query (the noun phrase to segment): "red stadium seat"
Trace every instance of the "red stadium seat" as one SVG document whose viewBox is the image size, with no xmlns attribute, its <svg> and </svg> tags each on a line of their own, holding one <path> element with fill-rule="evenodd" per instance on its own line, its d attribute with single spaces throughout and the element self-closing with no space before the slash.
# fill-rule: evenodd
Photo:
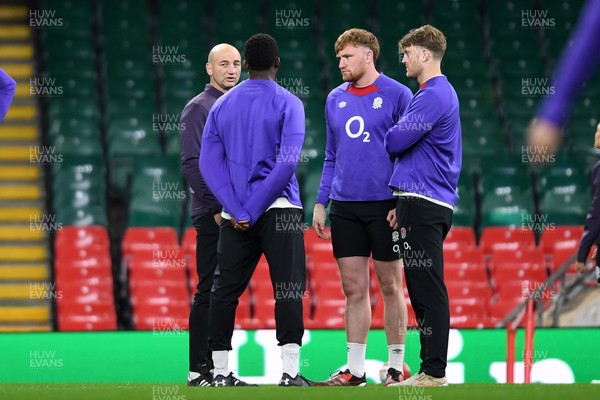
<svg viewBox="0 0 600 400">
<path fill-rule="evenodd" d="M 483 318 L 487 317 L 488 313 L 487 306 L 486 308 L 487 303 L 477 298 L 462 298 L 460 299 L 450 299 L 450 315 L 453 316 L 467 315 L 470 316 L 476 316 L 483 319 Z"/>
<path fill-rule="evenodd" d="M 238 300 L 239 301 L 238 305 L 236 309 L 236 321 L 238 318 L 245 319 L 251 318 L 251 305 L 252 301 L 250 290 L 246 289 L 243 293 Z"/>
<path fill-rule="evenodd" d="M 59 250 L 64 247 L 75 248 L 83 248 L 93 246 L 95 245 L 109 248 L 109 240 L 106 228 L 99 226 L 88 226 L 84 227 L 80 226 L 65 226 L 57 232 L 55 239 L 55 250 Z"/>
<path fill-rule="evenodd" d="M 93 304 L 97 305 L 104 304 L 114 304 L 114 298 L 111 287 L 110 291 L 100 290 L 91 290 L 87 293 L 74 293 L 62 292 L 62 288 L 60 293 L 66 301 L 74 303 L 83 304 Z"/>
<path fill-rule="evenodd" d="M 384 325 L 384 316 L 385 304 L 380 291 L 378 284 L 372 289 L 371 293 L 372 311 L 372 318 L 371 327 L 374 329 L 382 329 Z M 411 305 L 410 299 L 406 288 L 404 285 L 403 290 L 403 295 L 407 304 L 408 318 L 408 326 L 413 327 L 417 326 L 417 323 L 415 315 Z"/>
<path fill-rule="evenodd" d="M 139 280 L 153 280 L 157 281 L 170 280 L 178 282 L 186 282 L 186 277 L 185 268 L 155 266 L 154 264 L 145 262 L 139 262 L 135 260 L 132 260 L 129 265 L 129 279 L 134 281 Z"/>
<path fill-rule="evenodd" d="M 508 280 L 502 282 L 502 285 L 498 287 L 497 293 L 496 297 L 504 300 L 509 299 L 518 299 L 523 302 L 527 297 L 528 292 L 530 287 L 542 284 L 538 281 L 520 280 Z"/>
<path fill-rule="evenodd" d="M 257 295 L 253 288 L 254 302 L 254 319 L 258 325 L 258 329 L 271 329 L 275 328 L 275 300 L 271 291 L 271 297 L 269 298 L 267 289 L 266 287 Z M 312 296 L 306 295 L 307 291 L 302 298 L 302 304 L 303 308 L 302 313 L 305 322 L 310 320 L 310 316 L 312 305 Z"/>
<path fill-rule="evenodd" d="M 482 320 L 478 317 L 471 317 L 466 315 L 462 315 L 456 316 L 450 315 L 450 329 L 463 329 L 476 328 L 478 323 Z"/>
<path fill-rule="evenodd" d="M 130 293 L 132 304 L 141 302 L 145 303 L 166 304 L 184 302 L 189 302 L 189 292 L 184 282 L 172 281 L 159 281 L 133 280 L 130 283 Z"/>
<path fill-rule="evenodd" d="M 345 296 L 341 282 L 341 280 L 326 280 L 315 283 L 315 294 L 319 296 L 319 299 L 324 300 L 345 300 Z"/>
<path fill-rule="evenodd" d="M 485 261 L 483 252 L 481 248 L 476 247 L 469 245 L 462 246 L 458 246 L 455 248 L 444 248 L 444 263 L 466 263 L 472 266 L 479 266 L 483 267 L 485 265 Z"/>
<path fill-rule="evenodd" d="M 507 282 L 518 281 L 516 282 L 529 281 L 541 283 L 545 281 L 548 277 L 546 269 L 537 264 L 533 264 L 520 268 L 508 268 L 500 267 L 495 270 L 493 275 L 494 285 L 495 288 L 500 288 Z"/>
<path fill-rule="evenodd" d="M 531 265 L 538 265 L 545 270 L 546 266 L 546 259 L 541 248 L 530 246 L 522 246 L 516 243 L 505 246 L 498 246 L 492 251 L 490 259 L 492 272 L 499 268 L 505 268 L 514 269 L 527 268 Z"/>
<path fill-rule="evenodd" d="M 252 293 L 254 301 L 254 319 L 258 320 L 262 328 L 267 329 L 271 329 L 275 327 L 275 320 L 274 316 L 275 304 L 275 294 L 270 279 L 266 280 L 254 280 L 253 276 L 252 285 Z M 289 293 L 291 292 L 295 292 L 291 286 L 285 286 L 285 284 L 281 283 L 282 286 L 276 287 L 277 293 L 280 298 L 290 295 L 300 295 L 304 298 L 307 292 L 301 293 Z"/>
<path fill-rule="evenodd" d="M 476 246 L 476 241 L 474 232 L 472 228 L 468 227 L 452 227 L 448 233 L 444 241 L 444 246 L 455 243 L 457 243 L 463 246 Z"/>
<path fill-rule="evenodd" d="M 189 279 L 188 284 L 191 294 L 195 293 L 199 278 L 198 277 L 196 269 L 196 233 L 195 228 L 191 227 L 187 228 L 184 234 L 181 247 L 184 255 L 182 255 L 186 262 L 187 271 Z"/>
<path fill-rule="evenodd" d="M 493 266 L 492 275 L 495 287 L 501 287 L 504 282 L 530 280 L 538 282 L 542 282 L 546 280 L 548 276 L 546 267 L 545 258 L 541 249 L 534 247 L 529 247 L 520 249 L 515 251 L 502 249 L 497 249 L 493 251 L 491 258 L 491 262 Z"/>
<path fill-rule="evenodd" d="M 486 227 L 483 231 L 481 239 L 481 247 L 483 248 L 484 254 L 490 254 L 495 247 L 499 244 L 512 243 L 520 243 L 529 246 L 535 246 L 535 238 L 532 230 L 528 229 L 523 229 L 515 227 Z"/>
<path fill-rule="evenodd" d="M 59 329 L 65 331 L 88 330 L 116 330 L 116 315 L 114 307 L 113 280 L 108 236 L 105 228 L 100 226 L 80 227 L 67 226 L 58 231 L 55 243 L 55 268 L 54 273 L 58 297 L 57 302 L 57 318 Z"/>
<path fill-rule="evenodd" d="M 556 226 L 551 229 L 547 229 L 542 232 L 541 239 L 541 244 L 546 254 L 551 254 L 553 251 L 557 243 L 564 242 L 572 243 L 574 240 L 578 245 L 584 230 L 584 226 Z"/>
<path fill-rule="evenodd" d="M 266 257 L 262 255 L 254 271 L 252 276 L 251 281 L 268 281 L 270 285 L 270 273 L 269 266 L 267 262 Z"/>
<path fill-rule="evenodd" d="M 533 299 L 544 301 L 542 302 L 547 302 L 553 298 L 555 294 L 554 288 L 544 286 L 544 283 L 536 280 L 522 280 L 520 281 L 505 281 L 498 289 L 497 299 L 504 300 L 516 300 L 523 301 L 534 296 L 535 292 L 543 288 L 544 290 L 540 293 Z"/>
<path fill-rule="evenodd" d="M 453 329 L 475 329 L 490 328 L 495 327 L 490 317 L 473 316 L 469 315 L 451 315 L 450 320 L 450 327 Z"/>
<path fill-rule="evenodd" d="M 517 307 L 523 300 L 519 298 L 513 298 L 511 299 L 500 299 L 497 301 L 490 304 L 490 318 L 499 320 L 505 317 Z"/>
<path fill-rule="evenodd" d="M 187 329 L 189 324 L 189 304 L 187 301 L 182 303 L 174 303 L 166 305 L 162 305 L 143 303 L 135 304 L 133 308 L 134 314 L 134 324 L 137 330 L 151 330 L 161 332 L 170 330 L 173 331 L 180 329 Z"/>
<path fill-rule="evenodd" d="M 487 283 L 488 281 L 487 270 L 482 266 L 473 265 L 473 266 L 466 263 L 445 263 L 444 268 L 444 278 L 445 282 L 468 282 Z"/>
<path fill-rule="evenodd" d="M 187 268 L 188 264 L 195 261 L 190 260 L 190 258 L 184 256 L 183 252 L 177 247 L 164 246 L 166 247 L 163 247 L 150 250 L 151 249 L 138 249 L 130 252 L 122 257 L 122 263 L 126 264 L 131 260 L 152 262 L 156 265 L 160 265 L 171 266 L 175 265 L 178 267 Z"/>
<path fill-rule="evenodd" d="M 112 293 L 113 289 L 113 284 L 112 277 L 99 277 L 93 276 L 95 277 L 76 278 L 78 279 L 73 278 L 68 280 L 61 280 L 57 281 L 57 290 L 73 294 L 86 294 L 92 291 L 107 291 Z"/>
<path fill-rule="evenodd" d="M 318 266 L 317 266 L 310 271 L 310 278 L 314 286 L 318 286 L 320 282 L 337 281 L 341 283 L 341 279 L 339 271 L 337 264 L 327 263 L 322 263 Z"/>
<path fill-rule="evenodd" d="M 313 262 L 317 268 L 323 263 L 333 264 L 337 264 L 336 260 L 333 254 L 333 250 L 331 241 L 327 241 L 319 239 L 319 241 L 312 243 L 311 247 L 307 250 L 312 256 Z"/>
<path fill-rule="evenodd" d="M 82 268 L 94 269 L 97 268 L 106 268 L 110 270 L 112 265 L 110 257 L 106 254 L 99 257 L 79 258 L 67 259 L 69 258 L 55 260 L 55 269 L 58 270 L 66 269 L 68 270 Z"/>
<path fill-rule="evenodd" d="M 252 329 L 250 330 L 260 329 L 262 326 L 258 320 L 252 318 L 251 314 L 252 304 L 252 297 L 249 289 L 247 288 L 241 296 L 240 296 L 238 305 L 236 309 L 235 324 L 235 329 Z"/>
<path fill-rule="evenodd" d="M 235 329 L 250 330 L 254 330 L 261 329 L 263 328 L 263 324 L 259 321 L 257 319 L 249 318 L 237 318 L 236 316 L 235 325 Z"/>
<path fill-rule="evenodd" d="M 56 256 L 55 258 L 57 262 L 67 262 L 77 260 L 102 259 L 110 258 L 108 248 L 97 246 L 91 246 L 89 247 L 78 248 L 72 247 L 73 248 L 63 247 L 62 249 Z"/>
<path fill-rule="evenodd" d="M 129 269 L 141 266 L 151 266 L 152 268 L 179 269 L 185 272 L 188 268 L 189 263 L 187 259 L 181 256 L 181 252 L 177 250 L 172 251 L 168 250 L 154 250 L 150 251 L 144 250 L 142 251 L 137 251 L 123 260 Z"/>
<path fill-rule="evenodd" d="M 117 328 L 114 304 L 107 303 L 95 304 L 85 304 L 59 300 L 57 302 L 57 315 L 58 329 L 61 331 L 77 331 L 116 330 Z"/>
<path fill-rule="evenodd" d="M 196 249 L 196 231 L 194 227 L 190 227 L 185 230 L 181 247 L 183 248 L 184 254 L 191 254 L 195 255 Z"/>
<path fill-rule="evenodd" d="M 74 257 L 86 258 L 106 254 L 104 255 L 110 256 L 108 236 L 104 227 L 98 226 L 85 227 L 67 226 L 57 232 L 54 244 L 54 252 L 56 260 L 72 259 Z"/>
<path fill-rule="evenodd" d="M 112 277 L 107 277 L 101 278 L 94 277 L 75 280 L 69 280 L 57 281 L 56 288 L 61 304 L 91 304 L 98 305 L 105 304 L 114 305 L 113 284 Z"/>
<path fill-rule="evenodd" d="M 317 235 L 315 230 L 311 227 L 304 231 L 304 236 L 305 246 L 307 250 L 307 252 L 312 252 L 312 248 L 314 243 L 324 242 L 323 241 L 323 239 L 319 238 Z"/>
<path fill-rule="evenodd" d="M 198 274 L 196 268 L 196 260 L 195 256 L 193 257 L 185 257 L 186 262 L 186 266 L 188 277 L 188 285 L 190 292 L 193 296 L 196 291 L 197 286 L 199 282 Z"/>
<path fill-rule="evenodd" d="M 313 320 L 305 321 L 305 323 L 307 328 L 312 329 L 344 329 L 345 325 L 345 302 L 337 300 L 322 301 L 317 297 Z"/>
<path fill-rule="evenodd" d="M 76 315 L 64 314 L 58 316 L 58 326 L 60 331 L 108 331 L 117 329 L 116 318 L 115 316 L 94 314 L 90 315 Z"/>
<path fill-rule="evenodd" d="M 177 234 L 174 228 L 168 227 L 153 228 L 137 227 L 129 227 L 127 230 L 123 239 L 122 245 L 123 257 L 127 256 L 137 251 L 148 251 L 157 250 L 168 251 L 179 250 Z"/>
<path fill-rule="evenodd" d="M 450 302 L 454 299 L 471 298 L 476 298 L 482 301 L 489 301 L 493 295 L 487 282 L 454 281 L 448 281 L 446 285 Z"/>
<path fill-rule="evenodd" d="M 579 240 L 571 239 L 573 240 L 568 240 L 560 241 L 555 243 L 551 253 L 551 261 L 550 266 L 551 272 L 553 272 L 560 268 L 563 265 L 572 257 L 578 252 Z M 570 266 L 570 271 L 574 271 L 574 267 L 577 260 L 574 258 Z"/>
<path fill-rule="evenodd" d="M 106 278 L 112 279 L 112 269 L 110 259 L 108 258 L 101 260 L 93 258 L 88 260 L 56 261 L 55 268 L 55 278 L 56 282 L 77 280 L 89 277 Z"/>
<path fill-rule="evenodd" d="M 254 319 L 259 321 L 261 329 L 272 329 L 276 327 L 275 320 L 275 302 L 274 298 L 269 299 L 264 297 L 260 299 L 255 298 L 254 307 Z"/>
<path fill-rule="evenodd" d="M 253 297 L 255 301 L 274 300 L 274 293 L 272 284 L 270 280 L 260 280 L 262 281 L 251 279 L 251 288 Z"/>
</svg>

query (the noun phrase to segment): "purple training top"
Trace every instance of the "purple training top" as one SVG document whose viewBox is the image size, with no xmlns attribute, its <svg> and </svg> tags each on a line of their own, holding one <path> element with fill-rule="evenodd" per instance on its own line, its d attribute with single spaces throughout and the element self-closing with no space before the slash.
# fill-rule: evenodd
<svg viewBox="0 0 600 400">
<path fill-rule="evenodd" d="M 459 105 L 457 94 L 444 75 L 431 78 L 422 84 L 410 103 L 407 110 L 397 123 L 387 133 L 385 143 L 388 153 L 395 158 L 394 172 L 389 184 L 392 188 L 430 199 L 448 206 L 453 207 L 458 199 L 456 190 L 462 163 L 462 147 Z"/>
<path fill-rule="evenodd" d="M 552 80 L 555 91 L 554 95 L 547 97 L 543 102 L 538 112 L 538 116 L 559 126 L 563 125 L 570 109 L 573 99 L 584 83 L 596 69 L 600 58 L 600 0 L 588 0 L 581 12 L 580 19 L 569 40 L 571 45 L 565 47 Z"/>
<path fill-rule="evenodd" d="M 330 199 L 341 201 L 376 201 L 392 199 L 393 195 L 388 185 L 393 169 L 393 163 L 385 150 L 384 143 L 385 133 L 400 117 L 406 109 L 412 97 L 411 89 L 382 74 L 372 84 L 363 88 L 357 88 L 346 82 L 331 91 L 327 99 L 325 110 L 326 118 L 327 140 L 322 176 L 316 202 L 327 206 Z"/>
<path fill-rule="evenodd" d="M 294 205 L 301 207 L 298 183 L 294 173 L 299 160 L 305 133 L 305 116 L 302 101 L 274 81 L 250 79 L 243 82 L 217 100 L 210 112 L 205 126 L 200 157 L 200 168 L 208 186 L 223 206 L 223 210 L 238 220 L 247 220 L 253 225 L 277 198 L 285 197 Z"/>
<path fill-rule="evenodd" d="M 209 112 L 216 100 L 224 94 L 211 85 L 207 84 L 204 91 L 188 102 L 181 114 L 180 123 L 181 151 L 181 164 L 183 173 L 191 188 L 191 215 L 192 219 L 209 214 L 214 214 L 220 212 L 222 207 L 216 197 L 212 194 L 200 172 L 199 167 L 199 157 L 200 153 L 202 136 L 206 120 Z"/>
<path fill-rule="evenodd" d="M 16 83 L 14 79 L 10 77 L 7 73 L 0 68 L 0 121 L 2 121 L 7 113 L 13 98 L 16 88 Z"/>
</svg>

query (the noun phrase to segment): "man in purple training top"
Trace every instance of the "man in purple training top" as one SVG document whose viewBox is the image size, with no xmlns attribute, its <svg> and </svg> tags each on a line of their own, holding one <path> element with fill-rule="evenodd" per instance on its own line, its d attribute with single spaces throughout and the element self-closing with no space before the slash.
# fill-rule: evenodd
<svg viewBox="0 0 600 400">
<path fill-rule="evenodd" d="M 209 112 L 216 100 L 236 85 L 239 80 L 241 71 L 241 56 L 236 48 L 228 44 L 219 44 L 210 51 L 206 65 L 206 71 L 210 78 L 210 83 L 206 85 L 205 90 L 190 101 L 183 110 L 180 121 L 182 164 L 183 173 L 190 185 L 191 199 L 191 216 L 196 232 L 196 268 L 199 280 L 190 313 L 189 322 L 189 363 L 188 386 L 211 386 L 212 376 L 210 371 L 213 367 L 208 340 L 210 290 L 213 284 L 213 277 L 217 264 L 217 247 L 219 232 L 221 205 L 208 188 L 198 168 L 198 163 L 204 126 Z"/>
<path fill-rule="evenodd" d="M 536 117 L 532 122 L 528 130 L 528 143 L 532 148 L 532 152 L 542 154 L 552 154 L 556 151 L 562 135 L 562 127 L 568 116 L 571 105 L 577 94 L 583 87 L 583 83 L 590 78 L 600 62 L 600 0 L 587 0 L 580 14 L 580 18 L 577 25 L 564 48 L 551 82 L 555 89 L 555 94 L 544 99 Z"/>
<path fill-rule="evenodd" d="M 15 80 L 10 77 L 5 71 L 0 68 L 0 122 L 3 120 L 9 108 L 13 98 L 16 88 L 16 84 Z"/>
<path fill-rule="evenodd" d="M 217 101 L 210 112 L 204 131 L 200 160 L 200 168 L 208 186 L 223 206 L 223 210 L 218 249 L 218 264 L 210 301 L 210 342 L 214 364 L 213 386 L 248 386 L 233 375 L 228 368 L 228 352 L 232 349 L 231 342 L 238 299 L 247 286 L 260 257 L 264 253 L 268 261 L 275 298 L 276 337 L 282 349 L 283 371 L 279 386 L 311 386 L 311 382 L 299 375 L 299 353 L 304 331 L 302 308 L 302 299 L 306 284 L 306 271 L 303 227 L 301 223 L 283 225 L 280 221 L 303 221 L 303 213 L 297 180 L 294 174 L 303 144 L 305 129 L 304 108 L 300 100 L 275 82 L 280 62 L 276 41 L 268 34 L 258 34 L 249 38 L 244 45 L 244 65 L 250 77 Z M 295 289 L 283 293 L 282 286 Z"/>
<path fill-rule="evenodd" d="M 402 381 L 407 314 L 402 282 L 402 273 L 398 243 L 398 234 L 389 224 L 395 225 L 395 200 L 388 185 L 392 172 L 393 164 L 385 150 L 384 143 L 385 133 L 404 112 L 413 95 L 407 87 L 378 72 L 374 66 L 380 52 L 377 39 L 372 33 L 362 29 L 350 29 L 341 34 L 334 45 L 344 83 L 328 94 L 326 105 L 327 145 L 322 177 L 314 210 L 313 227 L 321 239 L 330 239 L 324 231 L 326 213 L 325 209 L 330 201 L 331 236 L 334 255 L 338 264 L 346 302 L 347 370 L 334 373 L 327 381 L 318 384 L 330 386 L 366 386 L 365 360 L 366 356 L 366 341 L 371 322 L 369 259 L 372 255 L 384 303 L 384 326 L 388 343 L 388 359 L 389 365 L 386 384 Z"/>
<path fill-rule="evenodd" d="M 600 241 L 600 160 L 594 166 L 592 174 L 592 187 L 593 199 L 587 215 L 584 232 L 580 241 L 577 258 L 576 270 L 582 274 L 585 270 L 585 264 L 591 248 L 594 244 L 599 245 Z M 600 284 L 600 252 L 596 251 L 596 278 Z M 600 124 L 598 124 L 595 136 L 594 146 L 600 150 Z"/>
<path fill-rule="evenodd" d="M 394 172 L 389 184 L 398 198 L 396 210 L 407 286 L 420 331 L 421 355 L 422 361 L 419 372 L 398 385 L 419 386 L 447 386 L 446 370 L 450 317 L 447 290 L 444 282 L 443 259 L 443 241 L 451 226 L 454 206 L 458 198 L 456 190 L 460 172 L 462 148 L 458 98 L 455 91 L 441 71 L 441 61 L 446 49 L 446 39 L 442 32 L 428 24 L 409 32 L 399 42 L 400 51 L 404 53 L 402 60 L 406 67 L 406 77 L 416 78 L 420 86 L 401 119 L 387 132 L 385 146 L 391 157 L 395 158 Z"/>
</svg>

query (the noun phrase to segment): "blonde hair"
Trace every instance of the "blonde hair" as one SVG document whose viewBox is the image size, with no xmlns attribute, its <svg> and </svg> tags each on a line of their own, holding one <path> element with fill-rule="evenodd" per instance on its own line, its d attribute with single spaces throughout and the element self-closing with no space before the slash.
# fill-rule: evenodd
<svg viewBox="0 0 600 400">
<path fill-rule="evenodd" d="M 438 59 L 442 59 L 445 53 L 447 44 L 446 38 L 440 30 L 430 25 L 425 25 L 408 32 L 399 42 L 399 50 L 401 51 L 411 46 L 420 46 L 428 50 Z"/>
<path fill-rule="evenodd" d="M 362 46 L 370 49 L 373 53 L 373 60 L 376 61 L 380 52 L 380 47 L 377 39 L 374 34 L 363 29 L 353 28 L 342 33 L 335 42 L 335 50 L 336 54 L 349 44 L 357 46 Z"/>
</svg>

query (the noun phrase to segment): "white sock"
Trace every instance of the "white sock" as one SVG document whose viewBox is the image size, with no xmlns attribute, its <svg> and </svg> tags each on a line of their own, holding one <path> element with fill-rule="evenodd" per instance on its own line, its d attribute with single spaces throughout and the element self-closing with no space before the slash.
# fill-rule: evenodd
<svg viewBox="0 0 600 400">
<path fill-rule="evenodd" d="M 389 368 L 394 368 L 398 371 L 403 372 L 404 357 L 405 345 L 403 344 L 392 344 L 388 346 L 388 358 Z"/>
<path fill-rule="evenodd" d="M 299 360 L 300 346 L 295 343 L 289 343 L 281 346 L 281 355 L 283 367 L 283 373 L 287 373 L 290 377 L 295 378 L 299 371 Z"/>
<path fill-rule="evenodd" d="M 228 376 L 230 372 L 228 368 L 228 350 L 222 351 L 213 351 L 212 354 L 214 366 L 214 376 L 216 377 L 217 375 Z"/>
<path fill-rule="evenodd" d="M 190 381 L 199 377 L 200 375 L 200 373 L 191 371 L 189 371 L 188 376 L 188 380 Z"/>
<path fill-rule="evenodd" d="M 348 354 L 348 368 L 353 375 L 358 377 L 362 377 L 365 373 L 366 344 L 354 343 L 347 342 Z"/>
</svg>

